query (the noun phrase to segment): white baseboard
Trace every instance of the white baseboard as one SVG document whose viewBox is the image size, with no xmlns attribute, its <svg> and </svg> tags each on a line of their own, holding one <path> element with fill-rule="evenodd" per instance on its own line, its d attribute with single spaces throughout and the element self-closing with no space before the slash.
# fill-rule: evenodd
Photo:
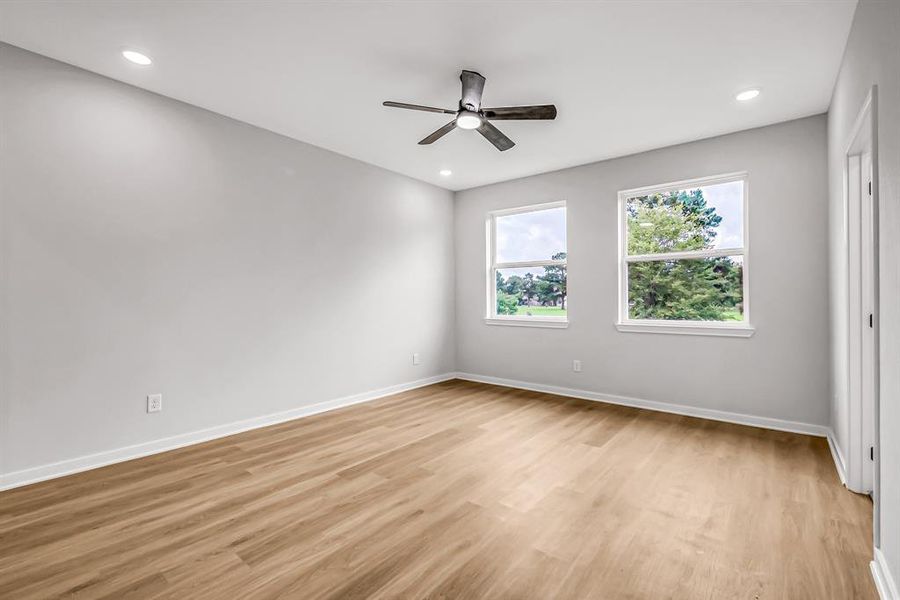
<svg viewBox="0 0 900 600">
<path fill-rule="evenodd" d="M 247 431 L 365 402 L 455 378 L 455 372 L 440 375 L 300 407 L 286 411 L 262 416 L 129 446 L 66 460 L 0 475 L 0 490 L 15 488 L 96 468 L 167 451 Z"/>
<path fill-rule="evenodd" d="M 547 393 L 564 396 L 651 410 L 757 427 L 822 437 L 827 437 L 829 429 L 827 426 L 729 412 L 641 399 L 570 388 L 507 379 L 461 372 L 456 374 L 457 378 L 465 380 Z"/>
<path fill-rule="evenodd" d="M 840 448 L 835 437 L 834 431 L 829 428 L 827 436 L 828 443 L 841 483 L 846 486 L 847 482 L 846 471 L 846 463 Z"/>
<path fill-rule="evenodd" d="M 287 411 L 262 416 L 188 433 L 48 464 L 0 475 L 0 490 L 9 489 L 191 445 L 368 401 L 409 390 L 456 378 L 466 380 L 646 409 L 764 428 L 806 434 L 828 438 L 842 479 L 843 475 L 839 451 L 829 436 L 830 430 L 824 426 L 667 403 L 595 392 L 468 373 L 447 373 L 436 376 L 305 406 Z"/>
<path fill-rule="evenodd" d="M 900 600 L 900 593 L 898 593 L 898 588 L 887 564 L 884 556 L 879 548 L 874 548 L 874 554 L 875 558 L 870 563 L 871 572 L 879 595 L 882 600 Z"/>
</svg>

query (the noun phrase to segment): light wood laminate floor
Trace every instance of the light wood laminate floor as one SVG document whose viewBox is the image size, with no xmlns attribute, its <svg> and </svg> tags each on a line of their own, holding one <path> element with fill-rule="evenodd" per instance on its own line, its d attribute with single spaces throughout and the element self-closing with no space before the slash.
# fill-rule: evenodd
<svg viewBox="0 0 900 600">
<path fill-rule="evenodd" d="M 869 573 L 872 502 L 841 487 L 824 439 L 815 438 L 454 380 L 364 404 L 19 489 L 0 493 L 0 597 L 19 600 L 73 595 L 79 598 L 207 598 L 216 600 L 274 598 L 706 599 L 851 599 L 876 597 Z"/>
</svg>

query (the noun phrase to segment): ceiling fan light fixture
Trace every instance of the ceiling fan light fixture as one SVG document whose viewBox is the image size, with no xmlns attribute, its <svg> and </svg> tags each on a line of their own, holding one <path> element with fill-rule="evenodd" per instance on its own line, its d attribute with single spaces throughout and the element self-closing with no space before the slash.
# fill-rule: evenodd
<svg viewBox="0 0 900 600">
<path fill-rule="evenodd" d="M 469 130 L 477 129 L 482 123 L 482 118 L 476 113 L 469 111 L 462 111 L 457 115 L 456 124 L 459 128 Z"/>
<path fill-rule="evenodd" d="M 516 144 L 494 125 L 490 120 L 554 120 L 557 115 L 556 107 L 552 105 L 511 106 L 503 107 L 483 108 L 481 103 L 485 77 L 474 71 L 463 70 L 460 75 L 462 91 L 458 110 L 454 110 L 410 103 L 390 101 L 383 101 L 384 106 L 403 109 L 454 115 L 453 119 L 418 142 L 419 145 L 429 145 L 442 138 L 455 129 L 475 130 L 501 152 L 511 149 Z"/>
</svg>

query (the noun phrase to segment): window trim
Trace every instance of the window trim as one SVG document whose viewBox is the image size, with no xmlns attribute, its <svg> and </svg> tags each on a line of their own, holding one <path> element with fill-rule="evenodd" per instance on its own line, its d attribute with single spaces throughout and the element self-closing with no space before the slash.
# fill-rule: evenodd
<svg viewBox="0 0 900 600">
<path fill-rule="evenodd" d="M 566 201 L 563 200 L 492 211 L 488 212 L 485 225 L 486 231 L 487 262 L 486 267 L 486 307 L 484 321 L 486 325 L 495 325 L 550 328 L 568 328 L 568 314 L 564 317 L 542 316 L 524 316 L 502 315 L 496 314 L 496 270 L 501 269 L 561 265 L 567 266 L 568 257 L 564 260 L 552 260 L 520 261 L 500 263 L 495 262 L 496 256 L 496 218 L 501 217 L 557 208 L 566 208 Z M 566 228 L 568 231 L 568 218 L 566 218 Z"/>
<path fill-rule="evenodd" d="M 750 268 L 749 261 L 750 247 L 749 224 L 749 172 L 742 171 L 690 179 L 618 191 L 618 311 L 616 327 L 619 332 L 744 337 L 751 337 L 756 329 L 751 325 L 750 298 Z M 628 199 L 637 196 L 703 187 L 737 181 L 743 181 L 742 211 L 743 215 L 742 231 L 743 247 L 627 256 L 627 228 L 626 205 Z M 628 315 L 628 263 L 670 259 L 709 258 L 742 255 L 743 273 L 743 320 L 739 322 L 707 321 L 679 321 L 640 319 L 631 319 Z"/>
</svg>

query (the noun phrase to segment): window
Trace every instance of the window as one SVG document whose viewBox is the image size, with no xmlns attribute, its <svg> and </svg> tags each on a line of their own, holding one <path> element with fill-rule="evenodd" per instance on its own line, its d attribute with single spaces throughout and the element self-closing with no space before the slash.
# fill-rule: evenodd
<svg viewBox="0 0 900 600">
<path fill-rule="evenodd" d="M 749 303 L 747 269 L 747 174 L 733 174 L 619 192 L 620 234 L 620 270 L 619 331 L 626 331 L 715 335 L 750 336 L 753 331 L 749 324 Z"/>
<path fill-rule="evenodd" d="M 564 201 L 490 213 L 488 219 L 488 243 L 489 253 L 487 319 L 488 324 L 525 325 L 548 327 L 565 327 L 567 323 L 567 268 L 566 207 Z"/>
</svg>

